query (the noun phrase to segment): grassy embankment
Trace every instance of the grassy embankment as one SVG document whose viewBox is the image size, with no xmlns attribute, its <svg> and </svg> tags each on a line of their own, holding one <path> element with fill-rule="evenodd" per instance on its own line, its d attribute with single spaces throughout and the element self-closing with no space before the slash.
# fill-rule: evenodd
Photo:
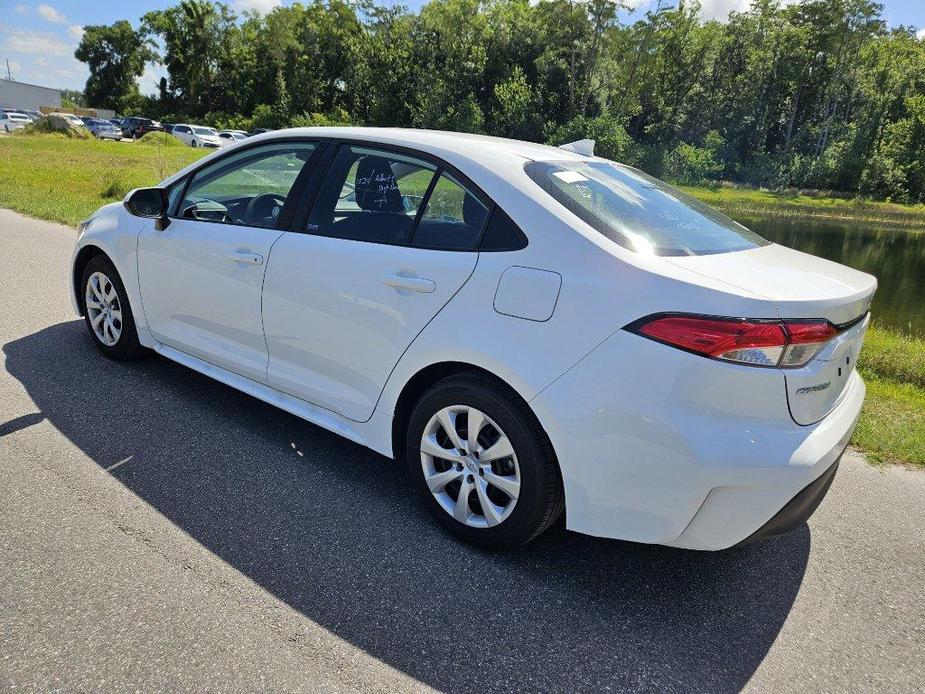
<svg viewBox="0 0 925 694">
<path fill-rule="evenodd" d="M 867 385 L 867 397 L 859 424 L 852 440 L 854 445 L 864 451 L 874 463 L 897 462 L 925 469 L 925 340 L 907 337 L 890 331 L 873 328 L 868 332 L 858 365 Z"/>
<path fill-rule="evenodd" d="M 842 223 L 863 223 L 914 230 L 925 230 L 925 204 L 911 205 L 872 201 L 800 191 L 788 191 L 780 192 L 724 185 L 715 187 L 681 187 L 688 193 L 734 218 L 772 217 L 782 219 L 828 221 Z"/>
<path fill-rule="evenodd" d="M 202 150 L 152 145 L 73 140 L 52 136 L 29 137 L 13 136 L 0 139 L 0 205 L 32 216 L 74 225 L 102 204 L 121 199 L 130 188 L 151 185 L 205 154 Z M 868 385 L 868 398 L 853 442 L 875 462 L 899 462 L 925 468 L 925 341 L 905 337 L 894 332 L 874 328 L 869 332 L 859 365 Z M 843 199 L 727 188 L 689 190 L 703 200 L 734 215 L 802 216 L 881 221 L 899 226 L 925 228 L 925 207 L 859 202 Z"/>
<path fill-rule="evenodd" d="M 203 155 L 204 150 L 149 144 L 73 139 L 58 135 L 26 136 L 16 134 L 0 138 L 0 206 L 32 216 L 74 226 L 103 204 L 121 200 L 129 190 L 154 184 Z"/>
</svg>

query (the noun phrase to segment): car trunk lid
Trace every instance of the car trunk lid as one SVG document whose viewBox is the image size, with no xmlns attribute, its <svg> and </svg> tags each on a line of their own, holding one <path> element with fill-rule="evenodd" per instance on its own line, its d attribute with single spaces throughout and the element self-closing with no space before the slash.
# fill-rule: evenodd
<svg viewBox="0 0 925 694">
<path fill-rule="evenodd" d="M 780 319 L 826 319 L 840 330 L 806 366 L 783 369 L 791 415 L 797 424 L 808 425 L 823 419 L 837 405 L 854 370 L 869 321 L 868 310 L 877 285 L 874 276 L 823 259 L 775 244 L 747 250 L 707 255 L 666 258 L 671 263 L 702 275 L 734 285 L 773 304 L 773 310 Z"/>
</svg>

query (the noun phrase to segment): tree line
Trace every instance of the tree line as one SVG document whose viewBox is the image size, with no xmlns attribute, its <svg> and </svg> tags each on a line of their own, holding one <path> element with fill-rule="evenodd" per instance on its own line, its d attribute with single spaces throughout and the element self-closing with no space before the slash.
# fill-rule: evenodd
<svg viewBox="0 0 925 694">
<path fill-rule="evenodd" d="M 174 121 L 190 121 L 244 128 L 336 123 L 432 128 L 485 133 L 557 144 L 586 137 L 598 140 L 597 153 L 680 183 L 726 180 L 760 186 L 825 189 L 905 202 L 925 201 L 925 40 L 917 39 L 913 27 L 886 28 L 881 5 L 870 0 L 810 0 L 782 7 L 777 0 L 755 0 L 747 11 L 733 12 L 725 23 L 701 20 L 698 2 L 662 0 L 638 17 L 620 0 L 431 0 L 415 13 L 403 7 L 381 7 L 368 0 L 323 0 L 277 8 L 265 15 L 234 12 L 228 5 L 204 0 L 184 0 L 175 6 L 143 15 L 137 29 L 124 19 L 108 26 L 87 26 L 75 55 L 90 66 L 84 97 L 92 105 Z M 155 95 L 141 95 L 136 84 L 148 63 L 160 63 L 166 72 Z"/>
</svg>

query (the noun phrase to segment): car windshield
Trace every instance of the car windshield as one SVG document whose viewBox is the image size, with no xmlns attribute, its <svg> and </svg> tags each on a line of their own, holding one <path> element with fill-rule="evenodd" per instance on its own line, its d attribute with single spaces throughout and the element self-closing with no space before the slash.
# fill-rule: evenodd
<svg viewBox="0 0 925 694">
<path fill-rule="evenodd" d="M 196 134 L 203 135 L 216 135 L 216 131 L 214 129 L 205 127 L 194 127 L 193 129 Z"/>
<path fill-rule="evenodd" d="M 27 116 L 20 114 L 7 114 L 10 120 L 17 121 L 26 121 L 31 120 Z"/>
<path fill-rule="evenodd" d="M 602 160 L 588 161 L 532 162 L 524 167 L 528 175 L 557 201 L 597 231 L 611 240 L 633 251 L 663 256 L 703 255 L 736 251 L 767 245 L 768 241 L 729 218 L 686 194 L 634 168 Z"/>
</svg>

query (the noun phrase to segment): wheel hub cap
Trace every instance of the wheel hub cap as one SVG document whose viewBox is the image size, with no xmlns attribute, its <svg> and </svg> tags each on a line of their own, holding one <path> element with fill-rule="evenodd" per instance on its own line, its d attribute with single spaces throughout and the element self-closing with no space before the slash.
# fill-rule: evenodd
<svg viewBox="0 0 925 694">
<path fill-rule="evenodd" d="M 432 417 L 425 428 L 421 443 L 421 463 L 425 480 L 431 492 L 442 508 L 460 522 L 472 527 L 492 527 L 508 519 L 516 504 L 521 484 L 520 468 L 510 440 L 497 424 L 475 407 L 456 405 L 441 409 Z"/>
<path fill-rule="evenodd" d="M 88 279 L 85 294 L 85 306 L 92 331 L 98 340 L 106 346 L 114 346 L 120 338 L 123 325 L 121 307 L 116 289 L 109 278 L 102 271 L 93 273 Z"/>
</svg>

